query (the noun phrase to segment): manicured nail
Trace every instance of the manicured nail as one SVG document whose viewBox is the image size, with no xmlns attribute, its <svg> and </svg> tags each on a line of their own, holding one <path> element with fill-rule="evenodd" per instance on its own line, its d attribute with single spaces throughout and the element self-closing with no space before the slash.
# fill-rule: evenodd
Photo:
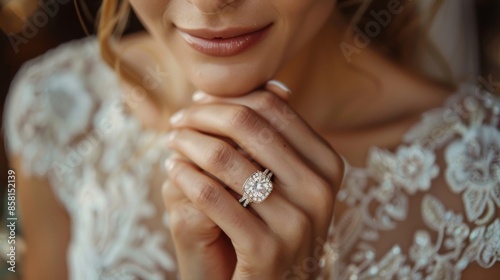
<svg viewBox="0 0 500 280">
<path fill-rule="evenodd" d="M 208 94 L 204 93 L 206 92 L 201 91 L 197 91 L 193 94 L 192 99 L 195 103 L 196 102 L 204 99 L 208 97 Z"/>
<path fill-rule="evenodd" d="M 185 115 L 185 111 L 183 110 L 181 110 L 177 112 L 172 115 L 169 121 L 171 125 L 172 124 L 175 124 L 179 122 L 184 116 Z"/>
<path fill-rule="evenodd" d="M 291 94 L 292 93 L 290 89 L 283 83 L 279 81 L 275 80 L 271 80 L 266 83 L 269 85 L 273 85 L 277 87 L 283 91 L 289 94 Z"/>
<path fill-rule="evenodd" d="M 171 172 L 175 165 L 175 159 L 172 157 L 168 157 L 170 158 L 166 159 L 164 165 L 167 172 Z"/>
</svg>

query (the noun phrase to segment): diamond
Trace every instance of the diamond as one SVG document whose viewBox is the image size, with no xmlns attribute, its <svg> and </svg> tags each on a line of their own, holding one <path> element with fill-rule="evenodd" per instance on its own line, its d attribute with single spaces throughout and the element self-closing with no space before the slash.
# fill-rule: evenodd
<svg viewBox="0 0 500 280">
<path fill-rule="evenodd" d="M 272 175 L 272 171 L 271 173 L 267 168 L 264 172 L 258 171 L 253 174 L 246 181 L 243 186 L 243 191 L 244 195 L 240 200 L 240 202 L 244 202 L 243 206 L 245 206 L 252 202 L 259 203 L 263 201 L 268 197 L 271 192 L 273 188 L 272 183 L 270 179 Z"/>
</svg>

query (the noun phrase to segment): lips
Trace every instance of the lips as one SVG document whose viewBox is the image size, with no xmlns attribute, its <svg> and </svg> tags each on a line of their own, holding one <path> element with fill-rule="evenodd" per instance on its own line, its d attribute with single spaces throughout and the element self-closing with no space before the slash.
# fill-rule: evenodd
<svg viewBox="0 0 500 280">
<path fill-rule="evenodd" d="M 222 30 L 196 29 L 186 29 L 178 27 L 177 28 L 181 36 L 187 44 L 195 50 L 206 55 L 218 57 L 225 57 L 237 55 L 247 50 L 258 43 L 264 36 L 273 24 L 269 24 L 261 27 L 241 28 L 230 28 Z"/>
</svg>

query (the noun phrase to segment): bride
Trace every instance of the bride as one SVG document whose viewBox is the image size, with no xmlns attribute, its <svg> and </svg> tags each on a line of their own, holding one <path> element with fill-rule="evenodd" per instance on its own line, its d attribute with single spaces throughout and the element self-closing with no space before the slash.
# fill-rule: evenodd
<svg viewBox="0 0 500 280">
<path fill-rule="evenodd" d="M 440 79 L 431 79 L 419 65 L 430 46 L 425 44 L 430 16 L 413 1 L 277 0 L 150 0 L 103 0 L 97 37 L 68 43 L 26 64 L 17 77 L 9 95 L 5 124 L 11 161 L 17 173 L 22 225 L 27 247 L 23 272 L 25 279 L 273 279 L 497 279 L 500 272 L 500 99 L 476 86 Z M 121 36 L 131 8 L 148 32 Z M 436 64 L 460 74 L 464 69 L 442 62 L 436 55 L 429 58 Z"/>
</svg>

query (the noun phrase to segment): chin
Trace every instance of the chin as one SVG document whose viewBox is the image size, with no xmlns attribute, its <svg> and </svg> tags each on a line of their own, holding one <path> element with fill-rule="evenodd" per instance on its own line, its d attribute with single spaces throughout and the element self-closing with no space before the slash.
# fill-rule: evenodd
<svg viewBox="0 0 500 280">
<path fill-rule="evenodd" d="M 253 91 L 259 88 L 273 76 L 273 72 L 271 68 L 259 67 L 255 67 L 255 65 L 242 64 L 238 65 L 230 65 L 206 64 L 200 67 L 197 67 L 188 73 L 189 78 L 196 88 L 214 96 L 229 97 L 234 97 L 243 95 Z"/>
</svg>

